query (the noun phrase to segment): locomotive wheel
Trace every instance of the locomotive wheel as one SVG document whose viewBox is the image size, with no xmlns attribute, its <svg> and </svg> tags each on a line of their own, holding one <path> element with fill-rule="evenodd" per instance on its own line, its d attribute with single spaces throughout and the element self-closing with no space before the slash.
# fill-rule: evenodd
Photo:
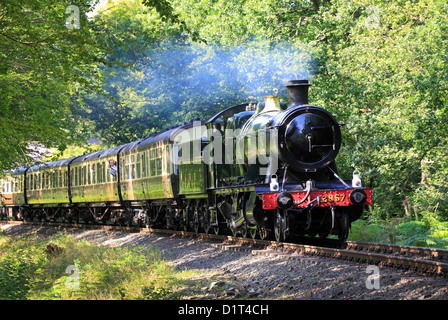
<svg viewBox="0 0 448 320">
<path fill-rule="evenodd" d="M 338 233 L 338 239 L 342 242 L 344 242 L 348 237 L 350 225 L 349 218 L 349 213 L 344 211 L 343 213 L 342 211 L 341 218 L 340 223 L 341 223 L 339 232 Z"/>
<path fill-rule="evenodd" d="M 241 226 L 240 231 L 241 231 L 241 235 L 243 238 L 247 238 L 248 234 L 248 227 L 246 222 L 243 222 L 245 223 Z"/>
<path fill-rule="evenodd" d="M 280 213 L 278 210 L 274 221 L 274 235 L 275 239 L 277 242 L 281 242 L 283 239 L 283 218 Z"/>
<path fill-rule="evenodd" d="M 250 227 L 249 230 L 250 236 L 252 239 L 256 239 L 257 235 L 257 227 Z"/>
<path fill-rule="evenodd" d="M 199 209 L 197 208 L 195 208 L 193 216 L 193 228 L 195 233 L 199 233 L 200 225 L 200 221 L 199 214 L 200 216 Z"/>
<path fill-rule="evenodd" d="M 188 206 L 183 210 L 182 218 L 183 228 L 184 231 L 188 231 L 189 229 L 189 223 L 190 221 L 189 216 L 189 212 L 190 210 Z"/>
<path fill-rule="evenodd" d="M 127 225 L 128 227 L 132 227 L 134 214 L 133 210 L 131 208 L 127 208 L 126 211 L 126 219 Z"/>
<path fill-rule="evenodd" d="M 236 229 L 232 228 L 230 228 L 231 232 L 233 237 L 236 237 L 238 233 Z"/>
<path fill-rule="evenodd" d="M 258 233 L 261 240 L 264 240 L 269 238 L 269 232 L 266 228 L 258 226 L 257 229 L 258 227 Z"/>
<path fill-rule="evenodd" d="M 204 211 L 203 218 L 203 224 L 204 232 L 207 234 L 211 233 L 210 232 L 211 227 L 210 222 L 211 217 L 210 216 L 210 210 L 207 210 L 204 206 L 203 208 L 203 213 Z"/>
</svg>

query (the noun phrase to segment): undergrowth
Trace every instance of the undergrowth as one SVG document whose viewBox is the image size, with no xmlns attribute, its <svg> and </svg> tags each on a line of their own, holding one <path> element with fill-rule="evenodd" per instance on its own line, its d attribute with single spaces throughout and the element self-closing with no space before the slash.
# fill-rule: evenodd
<svg viewBox="0 0 448 320">
<path fill-rule="evenodd" d="M 84 241 L 77 241 L 71 236 L 59 235 L 49 240 L 42 240 L 32 236 L 17 239 L 0 234 L 0 300 L 29 299 L 37 300 L 46 299 L 80 299 L 84 300 L 101 299 L 177 299 L 181 296 L 175 289 L 182 276 L 161 259 L 159 253 L 155 250 L 145 250 L 141 247 L 123 247 L 115 248 L 100 246 Z"/>
<path fill-rule="evenodd" d="M 399 219 L 377 220 L 359 220 L 352 223 L 351 231 L 348 240 L 370 242 L 384 243 L 424 247 L 428 247 L 448 249 L 448 222 L 441 221 L 435 217 L 427 216 L 419 220 L 411 219 Z"/>
</svg>

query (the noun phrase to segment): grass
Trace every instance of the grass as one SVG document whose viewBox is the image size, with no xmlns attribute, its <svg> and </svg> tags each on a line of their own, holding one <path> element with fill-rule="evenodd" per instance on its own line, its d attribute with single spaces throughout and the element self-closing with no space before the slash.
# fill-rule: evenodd
<svg viewBox="0 0 448 320">
<path fill-rule="evenodd" d="M 448 222 L 440 221 L 441 219 L 429 218 L 419 220 L 407 219 L 392 219 L 385 221 L 379 221 L 359 220 L 352 223 L 351 231 L 348 240 L 370 242 L 384 243 L 435 248 L 448 249 Z"/>
<path fill-rule="evenodd" d="M 148 250 L 141 247 L 123 247 L 115 248 L 100 246 L 83 241 L 76 241 L 72 236 L 60 235 L 44 240 L 31 236 L 19 239 L 0 235 L 0 300 L 29 299 L 33 300 L 52 299 L 58 299 L 69 300 L 73 299 L 92 300 L 147 299 L 151 300 L 170 299 L 178 299 L 184 294 L 179 288 L 202 286 L 202 282 L 194 283 L 187 279 L 192 276 L 191 271 L 187 273 L 177 271 L 161 258 L 159 253 L 155 249 Z"/>
</svg>

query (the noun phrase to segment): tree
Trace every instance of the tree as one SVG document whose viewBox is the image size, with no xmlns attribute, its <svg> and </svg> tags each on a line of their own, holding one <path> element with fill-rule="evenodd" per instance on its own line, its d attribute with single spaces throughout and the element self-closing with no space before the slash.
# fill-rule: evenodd
<svg viewBox="0 0 448 320">
<path fill-rule="evenodd" d="M 73 2 L 50 0 L 28 0 L 19 2 L 10 0 L 5 0 L 0 5 L 0 88 L 0 112 L 2 119 L 0 126 L 0 168 L 4 169 L 19 164 L 30 163 L 30 143 L 36 141 L 50 147 L 64 145 L 73 141 L 80 130 L 77 120 L 78 106 L 78 94 L 82 91 L 99 90 L 103 73 L 98 67 L 99 64 L 110 64 L 104 57 L 104 49 L 97 46 L 95 34 L 90 29 L 91 24 L 85 14 L 92 9 L 96 1 L 82 0 Z M 79 28 L 67 29 L 66 24 L 69 15 L 65 13 L 69 5 L 75 5 L 79 10 Z"/>
<path fill-rule="evenodd" d="M 382 213 L 392 215 L 404 213 L 403 201 L 418 212 L 435 211 L 448 215 L 448 205 L 446 197 L 447 185 L 441 175 L 447 171 L 447 153 L 441 150 L 446 150 L 448 139 L 446 123 L 447 108 L 446 93 L 448 75 L 447 58 L 447 23 L 443 13 L 448 9 L 445 1 L 404 1 L 389 3 L 378 1 L 349 2 L 333 1 L 331 8 L 327 7 L 322 14 L 326 27 L 326 41 L 319 44 L 325 63 L 314 79 L 317 101 L 330 110 L 346 123 L 344 139 L 345 143 L 343 152 L 346 173 L 353 167 L 363 171 L 366 184 L 373 185 L 376 202 Z"/>
<path fill-rule="evenodd" d="M 92 96 L 84 100 L 90 109 L 88 116 L 93 122 L 97 133 L 110 144 L 125 143 L 154 131 L 159 131 L 174 124 L 197 118 L 206 118 L 227 107 L 247 101 L 255 101 L 277 92 L 285 96 L 286 91 L 283 87 L 287 80 L 299 76 L 308 78 L 313 71 L 314 63 L 306 48 L 300 44 L 288 43 L 279 39 L 275 41 L 256 39 L 229 46 L 229 41 L 225 36 L 219 41 L 201 29 L 200 37 L 206 39 L 208 43 L 191 41 L 191 37 L 178 24 L 165 22 L 155 10 L 149 10 L 137 0 L 125 2 L 110 2 L 94 20 L 99 28 L 104 27 L 105 35 L 104 40 L 109 48 L 113 48 L 112 61 L 116 59 L 134 66 L 130 69 L 104 69 L 112 75 L 106 79 L 105 90 L 111 99 L 107 100 L 100 96 Z M 210 3 L 202 3 L 193 12 L 186 6 L 174 8 L 183 13 L 181 17 L 194 30 L 201 27 L 192 18 L 205 19 L 210 12 L 205 9 Z M 208 22 L 214 26 L 218 26 L 222 23 L 217 15 L 215 20 Z M 232 29 L 237 35 L 243 33 Z M 236 3 L 231 8 L 238 8 Z"/>
</svg>

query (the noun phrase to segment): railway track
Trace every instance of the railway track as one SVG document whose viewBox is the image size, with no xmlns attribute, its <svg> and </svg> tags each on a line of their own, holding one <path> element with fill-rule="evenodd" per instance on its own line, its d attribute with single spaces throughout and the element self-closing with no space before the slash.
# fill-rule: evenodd
<svg viewBox="0 0 448 320">
<path fill-rule="evenodd" d="M 437 276 L 448 277 L 448 250 L 429 248 L 372 243 L 348 241 L 345 249 L 332 248 L 319 246 L 290 243 L 280 243 L 273 241 L 230 236 L 170 230 L 106 225 L 93 225 L 60 223 L 52 222 L 48 223 L 12 221 L 1 221 L 0 224 L 21 224 L 40 225 L 70 228 L 102 229 L 107 230 L 160 234 L 168 236 L 194 238 L 212 242 L 212 246 L 217 246 L 224 250 L 245 251 L 250 251 L 254 254 L 273 256 L 285 259 L 293 259 L 302 260 L 311 256 L 345 260 L 357 263 L 385 266 Z"/>
</svg>

